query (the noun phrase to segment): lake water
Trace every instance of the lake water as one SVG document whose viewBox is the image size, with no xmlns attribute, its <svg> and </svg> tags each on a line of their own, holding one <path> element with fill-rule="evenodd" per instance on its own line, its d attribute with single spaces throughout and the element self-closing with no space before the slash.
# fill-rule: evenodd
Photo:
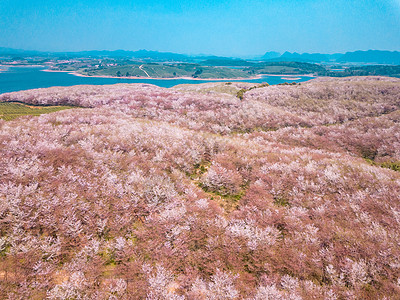
<svg viewBox="0 0 400 300">
<path fill-rule="evenodd" d="M 180 84 L 196 84 L 208 82 L 216 82 L 212 80 L 196 80 L 174 79 L 167 80 L 147 79 L 100 78 L 96 77 L 81 77 L 62 72 L 43 72 L 44 68 L 38 67 L 8 67 L 0 66 L 1 71 L 0 72 L 0 94 L 3 93 L 24 90 L 57 86 L 90 85 L 103 85 L 121 83 L 146 83 L 168 88 Z M 263 76 L 263 78 L 251 80 L 229 80 L 232 82 L 237 81 L 259 83 L 266 82 L 272 85 L 287 82 L 301 82 L 309 80 L 313 78 L 308 76 L 297 76 L 292 78 L 301 78 L 297 80 L 289 80 L 287 76 Z"/>
</svg>

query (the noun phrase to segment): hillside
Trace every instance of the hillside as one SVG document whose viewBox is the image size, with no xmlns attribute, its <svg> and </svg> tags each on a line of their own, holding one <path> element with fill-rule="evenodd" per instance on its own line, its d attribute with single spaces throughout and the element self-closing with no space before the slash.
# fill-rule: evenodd
<svg viewBox="0 0 400 300">
<path fill-rule="evenodd" d="M 319 75 L 324 76 L 338 77 L 359 76 L 381 76 L 400 77 L 400 66 L 384 65 L 370 65 L 368 66 L 354 66 L 345 68 L 343 71 L 332 71 L 328 70 L 319 72 Z"/>
<path fill-rule="evenodd" d="M 200 62 L 200 64 L 207 66 L 232 66 L 237 67 L 250 66 L 255 64 L 252 62 L 246 61 L 242 59 L 237 59 L 219 58 L 215 58 L 213 59 L 208 59 Z"/>
<path fill-rule="evenodd" d="M 303 62 L 289 61 L 280 61 L 276 62 L 267 62 L 259 63 L 249 67 L 243 69 L 250 74 L 309 74 L 326 73 L 326 69 L 320 65 Z"/>
<path fill-rule="evenodd" d="M 7 121 L 12 120 L 19 117 L 27 115 L 35 115 L 37 116 L 43 114 L 54 112 L 61 110 L 68 109 L 74 107 L 62 106 L 40 106 L 26 105 L 22 103 L 0 102 L 0 118 Z"/>
<path fill-rule="evenodd" d="M 248 73 L 241 70 L 223 67 L 209 66 L 203 66 L 199 64 L 178 63 L 168 64 L 151 63 L 141 64 L 135 63 L 137 64 L 128 64 L 112 66 L 99 66 L 88 68 L 80 68 L 75 70 L 77 73 L 89 76 L 133 77 L 169 78 L 187 77 L 207 79 L 212 78 L 218 79 L 223 78 L 228 78 L 232 79 L 237 78 L 249 78 L 250 76 Z"/>
<path fill-rule="evenodd" d="M 35 116 L 23 116 L 11 121 L 0 120 L 0 287 L 0 298 L 13 299 L 232 299 L 396 299 L 400 293 L 400 79 L 381 77 L 353 77 L 349 78 L 321 78 L 297 85 L 264 86 L 247 83 L 208 83 L 196 85 L 182 85 L 167 89 L 147 84 L 120 84 L 108 86 L 57 87 L 2 94 L 0 101 L 45 105 L 75 106 L 76 108 Z M 241 101 L 236 93 L 244 89 Z"/>
</svg>

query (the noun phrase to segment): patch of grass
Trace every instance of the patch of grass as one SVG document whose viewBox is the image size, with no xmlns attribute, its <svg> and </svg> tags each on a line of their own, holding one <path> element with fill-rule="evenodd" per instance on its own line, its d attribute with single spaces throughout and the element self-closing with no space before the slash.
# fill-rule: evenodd
<svg viewBox="0 0 400 300">
<path fill-rule="evenodd" d="M 385 162 L 380 164 L 381 167 L 388 168 L 392 170 L 400 172 L 400 161 L 396 161 L 398 162 Z"/>
<path fill-rule="evenodd" d="M 30 105 L 22 103 L 8 102 L 0 102 L 0 119 L 8 121 L 15 119 L 22 116 L 29 115 L 37 116 L 43 114 L 54 112 L 67 109 L 74 108 L 70 106 L 38 106 Z"/>
<path fill-rule="evenodd" d="M 258 86 L 253 86 L 247 89 L 242 89 L 237 92 L 236 96 L 241 100 L 243 100 L 244 96 L 244 93 L 251 90 L 258 88 L 261 88 L 269 86 L 268 82 L 263 84 L 257 85 Z"/>
<path fill-rule="evenodd" d="M 243 100 L 244 96 L 244 93 L 248 90 L 244 89 L 242 89 L 238 91 L 237 94 L 237 98 L 240 98 L 238 99 Z"/>
<path fill-rule="evenodd" d="M 224 192 L 222 192 L 211 190 L 206 186 L 200 182 L 196 184 L 205 192 L 210 195 L 212 200 L 216 201 L 227 213 L 229 213 L 239 208 L 239 202 L 244 195 L 245 195 L 246 189 L 242 189 L 236 194 L 228 194 Z"/>
<path fill-rule="evenodd" d="M 205 173 L 206 173 L 211 164 L 211 162 L 207 161 L 203 161 L 201 162 L 196 164 L 195 163 L 193 172 L 188 174 L 189 177 L 193 180 L 199 180 L 200 177 Z"/>
<path fill-rule="evenodd" d="M 400 172 L 400 161 L 391 162 L 389 161 L 381 163 L 375 162 L 374 160 L 364 157 L 365 161 L 366 161 L 371 165 L 375 166 L 379 166 L 383 168 L 387 168 L 395 171 Z"/>
<path fill-rule="evenodd" d="M 290 206 L 290 204 L 287 198 L 283 196 L 275 196 L 274 199 L 274 203 L 275 205 L 283 207 Z"/>
</svg>

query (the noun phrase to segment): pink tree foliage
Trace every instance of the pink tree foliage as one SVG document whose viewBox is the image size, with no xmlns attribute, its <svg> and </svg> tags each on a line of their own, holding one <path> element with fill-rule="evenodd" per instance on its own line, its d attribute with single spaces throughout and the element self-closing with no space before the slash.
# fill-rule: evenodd
<svg viewBox="0 0 400 300">
<path fill-rule="evenodd" d="M 257 88 L 245 93 L 243 102 L 228 93 L 199 90 L 163 89 L 148 85 L 125 85 L 42 89 L 1 95 L 1 100 L 48 104 L 73 104 L 85 107 L 35 117 L 29 116 L 0 124 L 0 298 L 15 299 L 266 299 L 395 299 L 400 292 L 400 174 L 393 169 L 382 168 L 384 163 L 394 164 L 399 160 L 398 107 L 399 79 L 371 78 L 348 79 L 318 79 L 301 85 Z"/>
</svg>

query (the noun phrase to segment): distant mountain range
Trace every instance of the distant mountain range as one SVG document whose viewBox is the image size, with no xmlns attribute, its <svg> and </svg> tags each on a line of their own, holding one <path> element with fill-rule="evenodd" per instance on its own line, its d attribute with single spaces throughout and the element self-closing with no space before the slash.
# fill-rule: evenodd
<svg viewBox="0 0 400 300">
<path fill-rule="evenodd" d="M 324 62 L 355 63 L 387 64 L 400 65 L 400 51 L 392 51 L 370 50 L 367 51 L 362 51 L 348 52 L 344 54 L 338 53 L 333 54 L 309 53 L 305 53 L 301 54 L 294 52 L 295 53 L 286 52 L 279 56 L 271 57 L 271 53 L 277 53 L 275 52 L 267 52 L 262 58 L 263 60 L 270 61 L 288 61 L 307 62 L 311 62 L 317 63 Z"/>
<path fill-rule="evenodd" d="M 120 58 L 128 58 L 147 59 L 165 61 L 179 61 L 183 60 L 184 61 L 190 59 L 190 57 L 186 55 L 168 52 L 164 52 L 141 50 L 135 51 L 117 50 L 113 51 L 105 50 L 81 51 L 77 52 L 47 52 L 24 50 L 17 49 L 5 48 L 0 47 L 0 56 L 17 56 L 21 57 L 34 56 L 59 57 L 90 57 L 101 58 L 105 57 Z"/>
<path fill-rule="evenodd" d="M 279 57 L 282 55 L 278 52 L 270 51 L 271 52 L 266 52 L 262 57 L 263 61 L 264 60 L 274 59 Z"/>
<path fill-rule="evenodd" d="M 47 55 L 47 53 L 45 52 L 30 50 L 26 50 L 16 49 L 10 48 L 0 47 L 0 55 L 7 56 L 20 56 L 39 55 Z"/>
<path fill-rule="evenodd" d="M 35 56 L 64 58 L 85 57 L 101 58 L 105 57 L 116 58 L 134 58 L 143 60 L 166 61 L 197 61 L 203 64 L 233 66 L 248 66 L 253 63 L 246 60 L 233 58 L 214 56 L 192 56 L 168 52 L 163 52 L 143 50 L 134 51 L 118 50 L 113 51 L 105 50 L 82 51 L 76 52 L 46 52 L 6 48 L 0 47 L 0 56 L 23 57 Z M 362 51 L 348 52 L 344 54 L 338 53 L 333 54 L 311 53 L 295 53 L 286 52 L 282 54 L 273 51 L 267 52 L 257 60 L 274 62 L 281 61 L 303 62 L 316 63 L 336 63 L 379 64 L 385 64 L 400 65 L 400 51 L 392 51 L 369 50 L 367 51 Z"/>
<path fill-rule="evenodd" d="M 386 51 L 370 50 L 368 51 L 362 51 L 348 52 L 342 56 L 336 61 L 341 62 L 359 62 L 374 63 L 389 64 L 393 64 L 400 65 L 400 52 L 396 51 Z"/>
<path fill-rule="evenodd" d="M 312 53 L 314 54 L 306 53 L 301 54 L 294 52 L 295 53 L 286 52 L 281 55 L 281 56 L 273 58 L 272 59 L 272 60 L 277 61 L 277 60 L 282 61 L 287 61 L 308 62 L 332 62 L 336 61 L 339 57 L 343 56 L 343 54 L 330 54 Z"/>
<path fill-rule="evenodd" d="M 93 50 L 95 51 L 68 52 L 62 53 L 54 53 L 57 54 L 62 54 L 68 56 L 79 56 L 79 57 L 83 56 L 100 57 L 118 57 L 125 58 L 129 57 L 141 59 L 164 60 L 179 61 L 188 59 L 187 55 L 180 54 L 168 52 L 148 51 L 147 50 L 129 51 L 122 50 L 108 51 L 106 50 L 100 51 Z"/>
</svg>

